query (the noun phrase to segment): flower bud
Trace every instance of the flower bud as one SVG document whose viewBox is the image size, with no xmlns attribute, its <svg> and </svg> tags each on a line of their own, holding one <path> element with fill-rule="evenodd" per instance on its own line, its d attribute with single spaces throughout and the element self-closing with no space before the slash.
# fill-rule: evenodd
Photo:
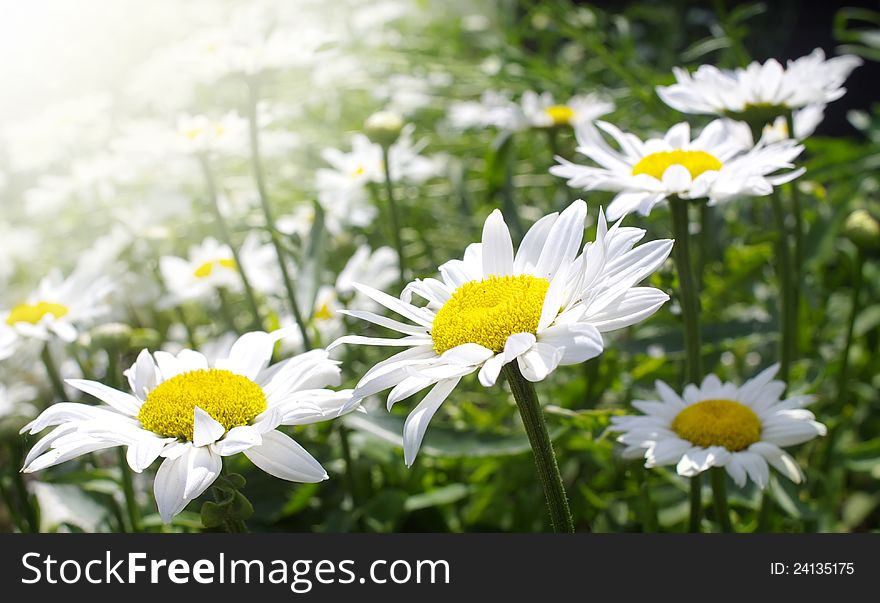
<svg viewBox="0 0 880 603">
<path fill-rule="evenodd" d="M 398 139 L 404 125 L 404 121 L 402 117 L 396 113 L 389 111 L 380 111 L 373 114 L 365 120 L 364 129 L 365 133 L 371 141 L 384 147 L 388 147 Z"/>
<path fill-rule="evenodd" d="M 94 327 L 90 332 L 90 344 L 96 349 L 119 350 L 127 349 L 131 343 L 132 333 L 131 327 L 122 323 L 108 323 Z"/>
<path fill-rule="evenodd" d="M 857 209 L 850 214 L 845 221 L 844 230 L 844 234 L 858 247 L 863 251 L 874 251 L 880 249 L 880 222 L 865 209 Z"/>
</svg>

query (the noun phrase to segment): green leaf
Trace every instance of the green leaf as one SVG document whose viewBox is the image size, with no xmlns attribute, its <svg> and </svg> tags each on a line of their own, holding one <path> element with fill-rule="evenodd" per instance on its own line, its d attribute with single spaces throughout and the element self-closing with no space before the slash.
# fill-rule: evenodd
<svg viewBox="0 0 880 603">
<path fill-rule="evenodd" d="M 439 426 L 431 426 L 427 431 L 420 450 L 420 454 L 439 457 L 456 458 L 503 456 L 521 454 L 529 451 L 530 447 L 526 434 L 514 435 L 468 430 L 460 430 Z M 367 415 L 353 412 L 342 419 L 348 427 L 367 433 L 380 440 L 398 447 L 403 447 L 402 433 L 405 417 L 389 414 Z M 566 427 L 558 427 L 549 431 L 551 439 L 555 439 L 566 431 Z"/>
<path fill-rule="evenodd" d="M 225 509 L 216 503 L 209 501 L 203 503 L 200 513 L 202 524 L 208 528 L 215 528 L 222 525 L 226 514 Z"/>
<path fill-rule="evenodd" d="M 404 504 L 404 509 L 409 512 L 431 507 L 454 503 L 467 497 L 470 493 L 470 489 L 466 484 L 456 483 L 426 492 L 410 496 Z"/>
</svg>

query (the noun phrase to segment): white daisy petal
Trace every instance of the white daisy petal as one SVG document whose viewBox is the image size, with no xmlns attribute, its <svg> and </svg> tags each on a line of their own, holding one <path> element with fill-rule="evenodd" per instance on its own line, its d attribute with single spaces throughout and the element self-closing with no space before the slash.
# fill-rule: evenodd
<svg viewBox="0 0 880 603">
<path fill-rule="evenodd" d="M 415 460 L 422 442 L 426 430 L 431 419 L 441 405 L 459 382 L 458 377 L 438 382 L 425 397 L 408 416 L 405 422 L 403 435 L 405 464 L 410 467 Z"/>
<path fill-rule="evenodd" d="M 79 390 L 91 395 L 107 404 L 123 414 L 134 417 L 138 414 L 141 404 L 140 400 L 131 395 L 109 387 L 97 382 L 79 379 L 66 379 L 65 383 Z"/>
<path fill-rule="evenodd" d="M 482 242 L 482 270 L 484 279 L 491 276 L 504 276 L 510 274 L 513 268 L 513 246 L 509 230 L 500 211 L 496 209 L 490 215 L 484 223 Z"/>
<path fill-rule="evenodd" d="M 213 443 L 223 436 L 226 430 L 223 425 L 214 419 L 206 412 L 202 409 L 196 406 L 194 410 L 193 437 L 193 442 L 194 446 L 199 447 L 207 446 Z"/>
<path fill-rule="evenodd" d="M 301 446 L 288 436 L 277 431 L 270 431 L 262 435 L 263 441 L 261 445 L 252 447 L 243 452 L 255 465 L 267 473 L 284 480 L 305 483 L 316 483 L 327 479 L 328 475 L 321 465 Z"/>
</svg>

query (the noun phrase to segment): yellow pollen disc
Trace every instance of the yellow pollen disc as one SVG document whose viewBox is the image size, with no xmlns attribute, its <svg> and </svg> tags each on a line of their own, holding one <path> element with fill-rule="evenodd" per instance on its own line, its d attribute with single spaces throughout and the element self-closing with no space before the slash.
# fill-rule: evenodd
<svg viewBox="0 0 880 603">
<path fill-rule="evenodd" d="M 144 428 L 160 435 L 192 441 L 193 435 L 194 410 L 197 405 L 228 430 L 238 426 L 248 425 L 253 419 L 267 408 L 265 395 L 261 387 L 246 377 L 221 369 L 201 369 L 180 374 L 160 384 L 149 393 L 138 414 L 138 419 Z"/>
<path fill-rule="evenodd" d="M 687 407 L 676 416 L 671 425 L 672 430 L 682 438 L 700 447 L 721 446 L 732 452 L 743 450 L 760 439 L 761 429 L 761 421 L 755 412 L 744 404 L 731 400 L 720 399 L 702 401 Z"/>
<path fill-rule="evenodd" d="M 184 131 L 184 135 L 186 139 L 192 141 L 199 137 L 203 132 L 202 128 L 192 128 Z"/>
<path fill-rule="evenodd" d="M 313 318 L 317 320 L 328 320 L 332 318 L 332 314 L 330 310 L 329 305 L 325 303 L 315 312 Z"/>
<path fill-rule="evenodd" d="M 712 170 L 716 171 L 721 169 L 722 163 L 714 156 L 703 151 L 693 151 L 675 150 L 673 151 L 664 151 L 653 153 L 642 158 L 632 169 L 632 175 L 646 174 L 655 178 L 661 180 L 666 169 L 673 165 L 681 165 L 689 171 L 692 178 L 696 178 L 704 172 Z"/>
<path fill-rule="evenodd" d="M 353 176 L 357 177 L 361 176 L 365 173 L 365 169 L 364 166 L 360 165 L 354 170 Z"/>
<path fill-rule="evenodd" d="M 433 322 L 431 334 L 435 351 L 440 354 L 454 347 L 467 343 L 477 343 L 497 353 L 503 351 L 507 338 L 513 334 L 525 332 L 536 333 L 549 283 L 547 279 L 525 275 L 513 276 L 492 276 L 485 280 L 468 282 L 457 289 L 439 311 Z"/>
<path fill-rule="evenodd" d="M 218 260 L 214 260 L 206 262 L 197 267 L 193 273 L 196 278 L 205 278 L 210 277 L 216 267 L 224 268 L 232 270 L 236 270 L 237 267 L 234 259 L 222 259 Z"/>
<path fill-rule="evenodd" d="M 555 126 L 566 125 L 570 124 L 573 120 L 575 116 L 575 112 L 571 107 L 564 105 L 553 105 L 546 108 L 545 112 L 550 118 Z"/>
<path fill-rule="evenodd" d="M 69 309 L 63 305 L 51 302 L 40 301 L 34 304 L 21 304 L 12 308 L 6 321 L 7 325 L 13 325 L 17 323 L 24 322 L 32 324 L 37 324 L 47 315 L 51 315 L 55 318 L 60 318 L 69 313 Z"/>
</svg>

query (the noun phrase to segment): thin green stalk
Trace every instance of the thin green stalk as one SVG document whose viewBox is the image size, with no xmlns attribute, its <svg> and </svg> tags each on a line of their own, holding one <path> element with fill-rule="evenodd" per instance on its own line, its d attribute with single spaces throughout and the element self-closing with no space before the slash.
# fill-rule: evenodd
<svg viewBox="0 0 880 603">
<path fill-rule="evenodd" d="M 406 284 L 406 262 L 400 228 L 399 212 L 394 193 L 394 189 L 390 171 L 389 150 L 389 145 L 381 145 L 382 149 L 382 158 L 384 178 L 384 183 L 388 205 L 393 237 L 393 242 L 398 256 L 399 288 L 402 291 Z"/>
<path fill-rule="evenodd" d="M 137 503 L 133 483 L 132 472 L 127 462 L 125 451 L 121 447 L 117 449 L 117 454 L 126 508 L 129 523 L 131 531 L 136 533 L 142 531 L 141 516 Z"/>
<path fill-rule="evenodd" d="M 120 480 L 123 490 L 128 522 L 130 530 L 136 533 L 142 531 L 141 516 L 137 502 L 133 484 L 132 471 L 127 461 L 126 454 L 123 448 L 117 447 L 117 460 L 120 472 Z M 108 365 L 105 380 L 108 386 L 118 389 L 120 384 L 119 357 L 119 349 L 106 349 L 108 357 Z"/>
<path fill-rule="evenodd" d="M 193 350 L 198 349 L 192 326 L 190 325 L 184 309 L 182 305 L 178 304 L 174 308 L 176 314 L 179 320 L 184 327 L 189 344 Z M 162 294 L 165 295 L 169 294 L 168 288 L 160 268 L 158 259 L 156 262 L 150 262 L 154 276 Z M 159 328 L 159 314 L 156 313 L 156 328 Z M 153 251 L 156 257 L 160 257 L 158 250 L 154 248 Z"/>
<path fill-rule="evenodd" d="M 862 287 L 863 277 L 864 254 L 860 249 L 857 253 L 854 267 L 855 271 L 853 284 L 851 290 L 851 298 L 850 311 L 846 334 L 845 342 L 841 358 L 841 363 L 837 383 L 837 399 L 842 408 L 847 392 L 847 385 L 849 373 L 849 364 L 850 350 L 853 342 L 855 322 L 859 312 L 859 299 Z"/>
<path fill-rule="evenodd" d="M 198 346 L 195 337 L 194 331 L 189 323 L 184 309 L 182 305 L 176 305 L 175 309 L 178 319 L 184 327 L 190 347 L 194 350 L 198 350 Z"/>
<path fill-rule="evenodd" d="M 697 474 L 690 478 L 689 509 L 689 516 L 688 531 L 691 533 L 699 533 L 702 517 L 702 482 L 701 475 Z"/>
<path fill-rule="evenodd" d="M 673 196 L 669 201 L 672 214 L 673 234 L 675 240 L 673 254 L 680 285 L 680 302 L 685 334 L 686 368 L 686 378 L 688 383 L 699 383 L 702 378 L 701 342 L 699 324 L 699 293 L 694 275 L 691 257 L 688 209 L 688 201 Z"/>
<path fill-rule="evenodd" d="M 711 232 L 715 208 L 704 202 L 700 207 L 700 229 L 699 240 L 699 265 L 696 271 L 696 279 L 699 290 L 703 290 L 703 281 L 706 266 L 710 263 L 712 254 L 713 244 L 713 238 Z"/>
<path fill-rule="evenodd" d="M 657 521 L 656 510 L 650 494 L 650 472 L 643 467 L 638 467 L 638 484 L 640 493 L 642 517 L 643 532 L 648 533 L 656 532 L 657 527 Z"/>
<path fill-rule="evenodd" d="M 0 498 L 6 502 L 6 508 L 14 525 L 20 532 L 24 533 L 27 529 L 27 525 L 18 512 L 16 502 L 13 498 L 11 491 L 6 486 L 4 482 L 4 477 L 0 475 Z M 15 470 L 10 463 L 10 471 L 15 471 Z"/>
<path fill-rule="evenodd" d="M 504 160 L 504 179 L 501 191 L 502 201 L 502 211 L 504 216 L 509 224 L 516 241 L 521 241 L 525 233 L 525 230 L 519 216 L 519 212 L 515 200 L 515 187 L 513 181 L 513 177 L 515 158 L 514 136 L 510 133 L 510 138 L 504 145 L 502 152 L 505 153 Z"/>
<path fill-rule="evenodd" d="M 341 421 L 338 424 L 338 431 L 345 469 L 345 474 L 350 497 L 352 505 L 352 509 L 358 510 L 360 505 L 356 480 L 353 467 L 353 458 L 351 451 L 348 434 L 348 430 Z M 358 528 L 362 530 L 362 517 L 358 514 L 356 522 Z"/>
<path fill-rule="evenodd" d="M 23 509 L 23 514 L 29 533 L 37 533 L 40 529 L 39 517 L 38 510 L 29 493 L 22 472 L 14 470 L 10 471 L 14 485 L 19 494 Z M 12 447 L 14 462 L 12 467 L 22 467 L 25 456 L 21 440 L 15 437 L 12 441 Z"/>
<path fill-rule="evenodd" d="M 49 380 L 54 393 L 58 400 L 64 400 L 66 395 L 62 378 L 50 350 L 48 341 L 43 347 L 41 354 L 42 361 L 46 369 Z"/>
<path fill-rule="evenodd" d="M 770 527 L 770 520 L 772 515 L 773 501 L 769 491 L 770 485 L 768 484 L 762 493 L 761 498 L 761 504 L 758 515 L 758 522 L 755 532 L 767 532 Z"/>
<path fill-rule="evenodd" d="M 790 187 L 792 210 L 794 216 L 793 257 L 794 263 L 793 268 L 792 295 L 793 312 L 791 318 L 791 327 L 795 335 L 792 339 L 792 359 L 797 358 L 798 350 L 798 343 L 796 335 L 796 328 L 799 322 L 801 291 L 803 268 L 803 249 L 804 227 L 800 191 L 796 182 L 791 182 Z M 794 129 L 793 114 L 790 110 L 786 117 L 790 137 L 794 138 Z"/>
<path fill-rule="evenodd" d="M 725 469 L 718 467 L 710 468 L 714 505 L 716 520 L 718 521 L 723 532 L 728 533 L 733 532 L 728 508 L 726 490 L 726 474 Z"/>
<path fill-rule="evenodd" d="M 266 226 L 271 236 L 283 282 L 294 319 L 300 330 L 305 350 L 313 349 L 306 322 L 300 309 L 285 258 L 285 252 L 278 238 L 278 231 L 272 210 L 268 193 L 261 156 L 259 134 L 259 126 L 257 113 L 259 96 L 257 81 L 247 81 L 249 98 L 247 115 L 248 119 L 251 162 L 253 174 Z"/>
<path fill-rule="evenodd" d="M 255 293 L 248 277 L 237 247 L 233 244 L 228 226 L 220 208 L 217 190 L 210 164 L 206 155 L 200 154 L 198 158 L 203 172 L 210 208 L 214 215 L 216 225 L 222 240 L 230 249 L 243 285 L 245 296 L 251 311 L 254 326 L 258 331 L 263 329 L 261 316 Z"/>
<path fill-rule="evenodd" d="M 779 377 L 784 383 L 788 382 L 793 347 L 792 340 L 793 336 L 792 321 L 793 304 L 792 293 L 792 276 L 790 251 L 785 222 L 785 211 L 779 191 L 775 189 L 771 196 L 773 212 L 778 232 L 778 261 L 777 268 L 780 286 L 779 322 L 780 328 L 780 368 Z"/>
<path fill-rule="evenodd" d="M 524 378 L 516 362 L 512 362 L 504 366 L 504 372 L 518 407 L 534 456 L 538 473 L 544 492 L 554 532 L 574 533 L 574 526 L 563 482 L 543 415 L 533 384 Z"/>
<path fill-rule="evenodd" d="M 232 309 L 232 306 L 229 300 L 227 291 L 222 287 L 217 290 L 220 303 L 221 314 L 229 329 L 236 334 L 242 334 L 235 323 L 235 315 Z"/>
</svg>

